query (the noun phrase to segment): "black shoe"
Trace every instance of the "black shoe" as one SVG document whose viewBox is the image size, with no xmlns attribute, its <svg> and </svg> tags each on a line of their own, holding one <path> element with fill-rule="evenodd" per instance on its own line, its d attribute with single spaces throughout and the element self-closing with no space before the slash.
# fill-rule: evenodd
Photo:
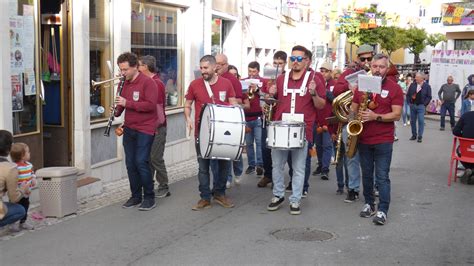
<svg viewBox="0 0 474 266">
<path fill-rule="evenodd" d="M 353 190 L 349 190 L 348 194 L 345 200 L 344 201 L 344 202 L 349 203 L 355 202 L 355 201 L 359 200 L 359 193 Z"/>
<path fill-rule="evenodd" d="M 322 173 L 322 167 L 318 166 L 314 172 L 311 174 L 314 176 L 318 175 Z"/>
<path fill-rule="evenodd" d="M 155 194 L 155 197 L 158 198 L 162 198 L 170 196 L 172 194 L 169 192 L 169 188 L 166 186 L 167 187 L 162 186 L 164 187 L 159 187 Z"/>
<path fill-rule="evenodd" d="M 415 140 L 418 138 L 416 137 L 418 136 L 414 135 L 408 140 Z"/>
<path fill-rule="evenodd" d="M 252 173 L 255 172 L 255 167 L 250 167 L 250 166 L 246 169 L 245 174 L 247 174 L 247 175 Z"/>
<path fill-rule="evenodd" d="M 275 196 L 271 199 L 271 203 L 267 206 L 267 210 L 271 211 L 275 211 L 279 209 L 281 205 L 284 201 L 284 197 L 279 197 Z"/>
<path fill-rule="evenodd" d="M 344 190 L 342 189 L 338 189 L 336 192 L 337 195 L 342 195 L 344 192 Z"/>
<path fill-rule="evenodd" d="M 303 191 L 302 196 L 302 198 L 306 198 L 308 194 L 308 191 Z"/>
<path fill-rule="evenodd" d="M 290 214 L 294 215 L 298 215 L 301 214 L 300 203 L 294 202 L 296 203 L 290 203 Z"/>
<path fill-rule="evenodd" d="M 131 198 L 121 206 L 123 207 L 121 208 L 131 208 L 135 207 L 135 206 L 140 204 L 143 201 L 140 199 L 135 198 Z"/>
<path fill-rule="evenodd" d="M 259 166 L 256 167 L 256 172 L 258 176 L 264 175 L 263 174 L 263 168 Z"/>
<path fill-rule="evenodd" d="M 373 223 L 377 225 L 384 225 L 386 222 L 386 214 L 384 212 L 380 211 L 378 211 L 376 215 L 373 219 Z"/>
<path fill-rule="evenodd" d="M 151 210 L 156 207 L 156 203 L 154 199 L 145 199 L 139 207 L 139 210 L 142 211 L 147 211 Z"/>
<path fill-rule="evenodd" d="M 323 172 L 325 173 L 321 173 L 321 179 L 324 180 L 329 180 L 328 173 L 329 172 Z"/>
<path fill-rule="evenodd" d="M 443 131 L 446 129 L 443 127 L 442 127 L 438 130 Z"/>
<path fill-rule="evenodd" d="M 375 215 L 376 212 L 374 206 L 367 204 L 366 203 L 363 207 L 362 211 L 360 213 L 360 217 L 367 218 L 371 217 L 371 216 Z"/>
<path fill-rule="evenodd" d="M 422 142 L 422 137 L 418 137 L 417 142 L 420 143 Z"/>
<path fill-rule="evenodd" d="M 285 191 L 289 193 L 293 192 L 292 191 L 292 183 L 290 182 L 286 188 Z"/>
</svg>

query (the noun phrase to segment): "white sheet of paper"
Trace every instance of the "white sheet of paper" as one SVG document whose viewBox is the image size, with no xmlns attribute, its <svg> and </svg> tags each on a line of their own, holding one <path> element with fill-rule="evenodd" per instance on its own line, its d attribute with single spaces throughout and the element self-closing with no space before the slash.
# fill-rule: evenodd
<svg viewBox="0 0 474 266">
<path fill-rule="evenodd" d="M 304 114 L 294 113 L 296 114 L 286 113 L 282 113 L 282 121 L 291 122 L 304 122 Z"/>
<path fill-rule="evenodd" d="M 381 93 L 382 82 L 382 78 L 378 76 L 359 75 L 358 78 L 358 90 L 362 92 L 374 93 L 379 94 Z"/>
<path fill-rule="evenodd" d="M 358 85 L 358 76 L 361 75 L 367 75 L 367 72 L 365 70 L 361 70 L 346 76 L 345 78 L 348 82 L 350 86 L 354 87 Z"/>
</svg>

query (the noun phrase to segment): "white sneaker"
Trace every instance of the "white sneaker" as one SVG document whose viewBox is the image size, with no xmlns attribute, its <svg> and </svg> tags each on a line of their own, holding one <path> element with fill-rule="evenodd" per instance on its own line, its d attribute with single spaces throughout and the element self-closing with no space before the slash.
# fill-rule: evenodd
<svg viewBox="0 0 474 266">
<path fill-rule="evenodd" d="M 20 228 L 26 230 L 34 230 L 34 226 L 26 222 L 24 223 L 20 223 Z"/>
<path fill-rule="evenodd" d="M 17 232 L 21 231 L 19 222 L 14 222 L 16 223 L 11 224 L 9 228 L 11 232 Z"/>
<path fill-rule="evenodd" d="M 233 184 L 229 181 L 227 181 L 226 186 L 227 189 L 230 189 L 232 185 Z"/>
<path fill-rule="evenodd" d="M 235 176 L 234 178 L 234 182 L 236 185 L 240 185 L 241 181 L 241 177 L 239 176 Z"/>
<path fill-rule="evenodd" d="M 407 125 L 410 125 L 410 121 L 409 122 L 408 120 Z"/>
</svg>

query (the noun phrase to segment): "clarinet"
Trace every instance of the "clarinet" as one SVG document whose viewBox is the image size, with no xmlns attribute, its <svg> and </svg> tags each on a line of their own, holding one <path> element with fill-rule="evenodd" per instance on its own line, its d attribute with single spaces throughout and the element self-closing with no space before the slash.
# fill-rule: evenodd
<svg viewBox="0 0 474 266">
<path fill-rule="evenodd" d="M 117 106 L 115 103 L 113 106 L 113 109 L 109 117 L 108 123 L 104 133 L 104 136 L 109 137 L 112 124 L 113 120 L 114 122 L 115 113 Z M 119 84 L 118 91 L 117 95 L 120 96 L 122 92 L 125 81 L 125 76 L 122 76 Z"/>
</svg>

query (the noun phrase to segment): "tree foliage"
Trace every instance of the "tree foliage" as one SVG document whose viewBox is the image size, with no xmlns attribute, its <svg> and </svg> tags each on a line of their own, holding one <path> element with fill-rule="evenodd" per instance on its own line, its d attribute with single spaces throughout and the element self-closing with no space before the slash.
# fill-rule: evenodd
<svg viewBox="0 0 474 266">
<path fill-rule="evenodd" d="M 404 29 L 398 27 L 392 26 L 387 27 L 381 27 L 377 28 L 378 38 L 378 43 L 380 44 L 382 49 L 386 51 L 389 56 L 395 51 L 401 48 L 405 48 L 408 42 L 406 34 Z"/>
<path fill-rule="evenodd" d="M 431 46 L 435 47 L 439 42 L 443 42 L 447 40 L 446 36 L 444 34 L 436 33 L 437 34 L 432 34 L 428 35 L 427 40 L 426 38 L 426 43 Z"/>
<path fill-rule="evenodd" d="M 423 52 L 423 51 L 427 45 L 426 40 L 428 36 L 425 30 L 414 27 L 410 27 L 412 28 L 407 29 L 405 33 L 405 34 L 407 38 L 407 43 L 406 47 L 410 52 L 414 54 L 414 64 L 422 62 L 419 58 L 419 54 Z"/>
</svg>

